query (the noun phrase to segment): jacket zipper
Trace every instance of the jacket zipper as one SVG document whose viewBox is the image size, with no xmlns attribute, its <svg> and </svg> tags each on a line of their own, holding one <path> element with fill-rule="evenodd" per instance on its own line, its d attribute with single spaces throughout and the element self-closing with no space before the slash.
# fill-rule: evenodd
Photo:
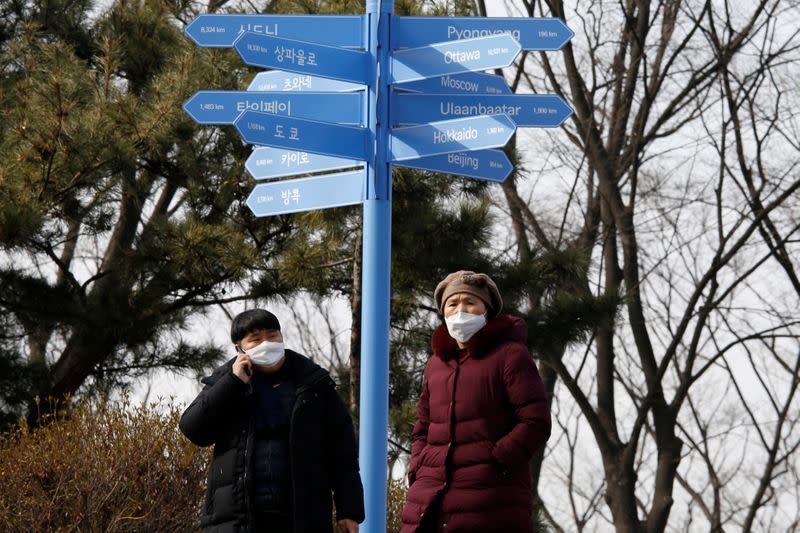
<svg viewBox="0 0 800 533">
<path fill-rule="evenodd" d="M 251 456 L 254 436 L 254 421 L 253 416 L 248 415 L 248 425 L 244 458 L 245 465 L 244 472 L 244 480 L 246 511 L 246 522 L 245 531 L 252 531 L 252 501 L 251 488 L 249 485 L 248 475 L 250 468 L 249 456 Z M 252 393 L 252 384 L 248 382 L 248 389 L 246 395 L 249 397 Z M 252 406 L 248 403 L 248 408 L 252 410 Z"/>
<path fill-rule="evenodd" d="M 293 449 L 295 425 L 296 416 L 300 409 L 310 402 L 310 400 L 305 399 L 306 392 L 314 389 L 324 378 L 324 377 L 319 380 L 298 389 L 297 394 L 297 399 L 293 408 L 290 420 L 289 447 L 290 472 L 292 491 L 292 519 L 293 527 L 296 527 L 294 516 L 297 508 L 296 495 L 295 459 Z M 302 401 L 300 396 L 303 396 Z"/>
</svg>

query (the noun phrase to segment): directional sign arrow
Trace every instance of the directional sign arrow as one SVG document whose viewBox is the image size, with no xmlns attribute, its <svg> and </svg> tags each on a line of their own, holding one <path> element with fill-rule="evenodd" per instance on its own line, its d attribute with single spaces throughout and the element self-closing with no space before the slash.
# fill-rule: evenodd
<svg viewBox="0 0 800 533">
<path fill-rule="evenodd" d="M 467 72 L 459 74 L 443 76 L 394 85 L 393 89 L 398 90 L 419 93 L 442 94 L 513 94 L 502 76 L 477 72 Z"/>
<path fill-rule="evenodd" d="M 559 50 L 575 35 L 560 18 L 552 18 L 448 17 L 410 17 L 396 16 L 391 18 L 391 28 L 392 50 L 418 47 L 440 42 L 465 39 L 500 34 L 509 34 L 518 40 L 524 50 Z"/>
<path fill-rule="evenodd" d="M 334 46 L 362 48 L 362 43 L 364 17 L 359 15 L 332 16 L 322 15 L 271 15 L 257 14 L 253 15 L 233 14 L 203 14 L 195 18 L 185 29 L 186 34 L 198 45 L 204 47 L 232 47 L 237 37 L 244 32 L 250 32 L 294 39 L 302 39 L 313 36 L 316 43 Z"/>
<path fill-rule="evenodd" d="M 275 178 L 299 174 L 335 170 L 360 166 L 363 162 L 353 159 L 342 158 L 300 151 L 288 150 L 264 146 L 256 148 L 248 158 L 245 164 L 247 170 L 256 180 Z"/>
<path fill-rule="evenodd" d="M 316 44 L 304 41 L 294 40 L 246 32 L 235 41 L 234 47 L 247 64 L 264 68 L 269 68 L 365 84 L 369 66 L 368 62 L 369 56 L 366 52 Z"/>
<path fill-rule="evenodd" d="M 391 65 L 392 83 L 399 83 L 421 79 L 478 70 L 500 68 L 510 65 L 521 49 L 519 44 L 511 35 L 496 35 L 460 41 L 439 43 L 422 47 L 396 51 L 392 54 Z"/>
<path fill-rule="evenodd" d="M 468 152 L 457 152 L 401 161 L 396 164 L 400 166 L 451 174 L 497 182 L 503 182 L 513 170 L 513 166 L 506 155 L 502 150 L 480 150 Z"/>
<path fill-rule="evenodd" d="M 368 130 L 364 128 L 347 126 L 297 118 L 279 116 L 272 114 L 246 111 L 233 123 L 242 137 L 248 144 L 263 145 L 361 160 L 367 159 L 367 146 Z"/>
<path fill-rule="evenodd" d="M 287 91 L 310 92 L 351 92 L 365 90 L 365 86 L 353 83 L 301 74 L 286 72 L 278 70 L 274 70 L 266 72 L 259 72 L 253 79 L 248 87 L 247 91 Z"/>
<path fill-rule="evenodd" d="M 318 119 L 328 122 L 336 122 L 344 124 L 361 124 L 363 109 L 363 93 L 306 93 L 231 91 L 198 91 L 182 107 L 199 124 L 232 124 L 241 113 L 248 110 L 273 113 L 283 115 Z"/>
<path fill-rule="evenodd" d="M 391 129 L 391 161 L 401 161 L 440 154 L 500 147 L 504 146 L 512 136 L 516 128 L 515 124 L 506 115 L 494 115 L 435 122 L 429 124 Z"/>
<path fill-rule="evenodd" d="M 291 180 L 280 181 L 256 185 L 246 201 L 253 214 L 258 217 L 299 212 L 357 204 L 364 201 L 364 187 L 366 179 L 366 171 L 362 169 L 357 171 Z"/>
<path fill-rule="evenodd" d="M 506 114 L 513 120 L 518 127 L 558 127 L 573 113 L 573 109 L 558 95 L 442 95 L 393 93 L 390 99 L 390 111 L 394 125 L 417 124 L 471 116 Z"/>
</svg>

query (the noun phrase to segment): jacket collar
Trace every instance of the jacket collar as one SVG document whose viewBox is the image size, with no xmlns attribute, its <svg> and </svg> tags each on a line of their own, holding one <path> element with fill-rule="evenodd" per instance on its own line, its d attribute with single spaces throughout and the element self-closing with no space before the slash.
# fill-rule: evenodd
<svg viewBox="0 0 800 533">
<path fill-rule="evenodd" d="M 480 357 L 484 355 L 495 346 L 504 342 L 511 341 L 526 343 L 527 339 L 527 326 L 521 318 L 510 315 L 500 315 L 493 318 L 466 343 L 465 348 L 471 357 Z M 434 355 L 446 361 L 457 357 L 460 350 L 456 341 L 450 336 L 445 323 L 443 321 L 436 329 L 432 337 L 432 347 Z"/>
<path fill-rule="evenodd" d="M 314 362 L 310 358 L 286 348 L 286 364 L 290 366 L 288 370 L 293 382 L 297 388 L 297 395 L 326 381 L 333 383 L 327 371 Z M 211 375 L 203 378 L 201 382 L 208 385 L 212 385 L 224 375 L 231 372 L 236 358 L 235 356 L 228 361 L 215 369 Z"/>
</svg>

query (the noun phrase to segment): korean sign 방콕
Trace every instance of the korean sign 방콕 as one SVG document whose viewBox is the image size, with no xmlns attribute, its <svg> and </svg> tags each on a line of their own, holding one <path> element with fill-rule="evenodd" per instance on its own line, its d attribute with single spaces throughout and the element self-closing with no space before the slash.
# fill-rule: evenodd
<svg viewBox="0 0 800 533">
<path fill-rule="evenodd" d="M 496 35 L 469 40 L 438 43 L 417 48 L 395 51 L 391 57 L 391 73 L 392 83 L 402 83 L 427 78 L 478 70 L 501 68 L 511 64 L 521 49 L 519 43 L 509 35 Z"/>
<path fill-rule="evenodd" d="M 366 83 L 366 79 L 369 55 L 365 52 L 270 36 L 246 32 L 235 41 L 234 46 L 246 64 L 255 66 L 305 74 L 361 84 Z"/>
<path fill-rule="evenodd" d="M 505 145 L 513 134 L 516 128 L 515 124 L 506 115 L 494 115 L 443 121 L 417 126 L 395 128 L 391 130 L 391 148 L 392 162 L 460 151 L 501 147 Z"/>
<path fill-rule="evenodd" d="M 362 170 L 304 178 L 266 183 L 256 185 L 247 200 L 247 204 L 255 216 L 259 217 L 292 213 L 357 204 L 363 202 L 366 171 Z"/>
</svg>

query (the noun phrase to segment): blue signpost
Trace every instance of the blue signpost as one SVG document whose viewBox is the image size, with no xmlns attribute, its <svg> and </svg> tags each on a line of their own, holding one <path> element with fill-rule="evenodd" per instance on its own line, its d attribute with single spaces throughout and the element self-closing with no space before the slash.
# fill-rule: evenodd
<svg viewBox="0 0 800 533">
<path fill-rule="evenodd" d="M 246 170 L 257 180 L 270 179 L 294 175 L 336 170 L 354 167 L 363 165 L 363 161 L 338 157 L 334 157 L 320 154 L 262 146 L 255 149 L 245 163 Z"/>
<path fill-rule="evenodd" d="M 301 39 L 312 34 L 316 43 L 334 46 L 359 48 L 363 46 L 364 17 L 359 15 L 276 15 L 254 14 L 203 14 L 194 19 L 185 29 L 186 34 L 198 45 L 204 47 L 232 47 L 239 35 L 245 32 L 250 32 L 294 39 Z"/>
<path fill-rule="evenodd" d="M 490 18 L 474 17 L 409 17 L 397 16 L 392 18 L 392 49 L 413 48 L 448 41 L 469 39 L 494 35 L 510 35 L 518 41 L 524 50 L 557 50 L 563 47 L 575 34 L 558 18 L 506 18 L 494 17 Z"/>
<path fill-rule="evenodd" d="M 497 75 L 478 72 L 467 72 L 465 73 L 423 79 L 405 83 L 394 85 L 392 89 L 415 93 L 448 94 L 512 94 L 512 92 L 502 77 Z"/>
<path fill-rule="evenodd" d="M 248 87 L 247 91 L 288 91 L 311 92 L 349 92 L 366 90 L 364 85 L 325 78 L 276 70 L 258 73 Z"/>
<path fill-rule="evenodd" d="M 458 175 L 494 182 L 503 182 L 513 172 L 513 165 L 502 150 L 488 149 L 464 152 L 456 152 L 405 160 L 397 162 L 398 166 L 413 168 L 434 172 Z"/>
<path fill-rule="evenodd" d="M 246 111 L 233 123 L 244 141 L 251 144 L 307 151 L 327 155 L 363 160 L 367 159 L 367 146 L 368 132 L 365 128 L 347 126 L 324 122 L 302 119 L 252 111 Z"/>
<path fill-rule="evenodd" d="M 357 125 L 363 123 L 363 93 L 325 93 L 279 92 L 227 91 L 198 91 L 182 107 L 199 124 L 232 124 L 245 111 L 254 111 L 347 124 Z"/>
<path fill-rule="evenodd" d="M 358 204 L 364 201 L 365 170 L 359 170 L 350 172 L 266 183 L 256 185 L 247 199 L 247 205 L 256 216 L 268 216 Z"/>
<path fill-rule="evenodd" d="M 503 151 L 490 149 L 504 146 L 518 126 L 560 126 L 573 110 L 559 97 L 548 95 L 513 95 L 501 77 L 477 72 L 509 65 L 521 50 L 559 50 L 574 34 L 558 19 L 431 17 L 393 17 L 394 0 L 367 0 L 364 16 L 252 15 L 200 15 L 185 30 L 200 47 L 234 47 L 247 64 L 274 70 L 258 74 L 247 92 L 200 91 L 184 105 L 185 111 L 201 124 L 233 124 L 246 142 L 257 146 L 245 167 L 258 180 L 364 167 L 360 169 L 257 184 L 246 202 L 256 216 L 267 216 L 347 205 L 363 204 L 362 317 L 359 459 L 364 483 L 366 519 L 360 531 L 384 533 L 386 524 L 391 208 L 391 166 L 402 166 L 502 182 L 514 169 Z"/>
<path fill-rule="evenodd" d="M 504 146 L 515 132 L 516 126 L 506 115 L 493 115 L 435 122 L 428 124 L 393 129 L 391 135 L 391 150 L 392 162 L 468 150 L 479 150 Z"/>
<path fill-rule="evenodd" d="M 498 114 L 504 114 L 510 117 L 518 127 L 558 127 L 572 114 L 572 110 L 560 96 L 551 94 L 495 95 L 467 95 L 413 94 L 393 93 L 391 96 L 394 124 L 419 124 L 465 117 Z"/>
<path fill-rule="evenodd" d="M 502 34 L 474 39 L 433 44 L 416 48 L 401 50 L 392 54 L 390 69 L 393 83 L 401 83 L 433 77 L 472 71 L 500 68 L 510 65 L 521 50 L 519 43 L 510 35 Z"/>
<path fill-rule="evenodd" d="M 246 64 L 265 68 L 269 68 L 362 84 L 366 82 L 364 78 L 368 56 L 365 52 L 260 34 L 245 32 L 234 42 L 234 47 Z"/>
</svg>

